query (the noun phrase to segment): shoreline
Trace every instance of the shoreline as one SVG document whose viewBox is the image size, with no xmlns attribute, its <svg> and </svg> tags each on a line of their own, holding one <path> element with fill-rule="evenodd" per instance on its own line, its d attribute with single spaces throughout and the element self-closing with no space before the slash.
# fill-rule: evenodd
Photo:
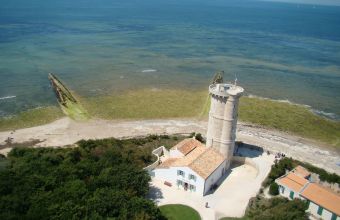
<svg viewBox="0 0 340 220">
<path fill-rule="evenodd" d="M 175 119 L 188 118 L 201 120 L 207 118 L 210 102 L 206 91 L 200 90 L 174 90 L 164 89 L 160 90 L 148 89 L 127 92 L 128 93 L 89 98 L 90 99 L 80 99 L 82 104 L 92 119 L 115 120 L 134 120 Z M 249 97 L 246 96 L 241 98 L 239 110 L 239 120 L 264 127 L 269 129 L 273 129 L 321 142 L 336 148 L 340 149 L 340 121 L 332 120 L 316 114 L 309 108 L 305 106 L 293 103 L 280 101 L 273 101 L 269 99 Z M 17 116 L 10 118 L 0 118 L 0 131 L 14 130 L 48 124 L 65 116 L 59 107 L 53 106 L 51 107 L 41 108 L 21 113 Z M 135 100 L 143 100 L 138 102 Z"/>
<path fill-rule="evenodd" d="M 271 101 L 279 103 L 284 103 L 289 105 L 298 106 L 306 109 L 316 116 L 335 122 L 340 122 L 340 117 L 337 113 L 331 112 L 327 112 L 323 110 L 317 109 L 309 105 L 305 104 L 298 103 L 291 101 L 288 99 L 275 99 L 251 94 L 247 94 L 243 97 L 245 97 L 253 99 L 257 99 Z M 38 109 L 51 108 L 56 107 L 56 105 L 47 105 L 45 106 L 40 106 L 29 109 L 27 109 L 15 114 L 11 114 L 0 116 L 0 120 L 3 119 L 8 119 L 16 117 L 23 113 L 33 111 Z M 5 99 L 17 98 L 15 97 L 17 96 L 3 96 L 5 97 L 0 97 L 0 100 Z M 160 91 L 163 89 L 155 88 L 151 88 L 150 90 L 154 92 L 156 91 Z M 83 97 L 80 99 L 85 100 L 91 99 L 91 97 Z M 201 90 L 194 89 L 193 91 L 196 91 L 202 92 L 206 91 L 202 89 Z M 104 95 L 100 97 L 110 96 L 112 95 Z M 169 89 L 164 89 L 167 90 Z"/>
<path fill-rule="evenodd" d="M 100 139 L 112 137 L 117 138 L 126 138 L 144 136 L 151 134 L 187 134 L 193 132 L 197 132 L 205 135 L 208 121 L 189 118 L 175 119 L 126 120 L 112 120 L 94 119 L 84 122 L 77 122 L 65 117 L 51 123 L 39 126 L 11 131 L 0 132 L 0 144 L 4 145 L 7 138 L 13 138 L 11 143 L 21 143 L 36 140 L 42 141 L 32 147 L 62 147 L 72 145 L 82 139 Z M 335 164 L 340 162 L 340 154 L 338 150 L 333 147 L 327 147 L 327 145 L 286 133 L 243 122 L 238 122 L 237 141 L 241 141 L 247 144 L 258 146 L 273 153 L 276 152 L 281 152 L 292 158 L 313 164 L 330 172 L 340 174 L 340 167 Z M 12 149 L 7 147 L 0 150 L 0 154 L 6 154 Z"/>
</svg>

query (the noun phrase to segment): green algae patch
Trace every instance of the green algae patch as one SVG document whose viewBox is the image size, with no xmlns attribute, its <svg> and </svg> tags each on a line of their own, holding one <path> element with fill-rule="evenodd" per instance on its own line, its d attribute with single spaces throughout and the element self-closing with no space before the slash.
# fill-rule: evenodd
<svg viewBox="0 0 340 220">
<path fill-rule="evenodd" d="M 54 121 L 64 116 L 63 115 L 63 114 L 59 107 L 53 106 L 48 107 L 38 108 L 19 113 L 20 114 L 10 117 L 0 118 L 0 131 L 5 131 L 31 127 L 46 124 Z"/>
<path fill-rule="evenodd" d="M 207 90 L 143 89 L 107 96 L 103 96 L 87 98 L 78 98 L 82 103 L 87 112 L 91 117 L 105 119 L 130 119 L 134 120 L 141 119 L 153 119 L 186 118 L 207 119 L 210 104 L 210 100 Z M 239 120 L 245 122 L 249 122 L 269 129 L 273 128 L 280 131 L 286 132 L 325 143 L 330 146 L 340 148 L 340 122 L 326 119 L 313 113 L 307 108 L 303 106 L 279 102 L 271 100 L 258 98 L 242 97 L 239 105 Z M 0 131 L 30 127 L 49 123 L 63 116 L 62 111 L 56 107 L 50 107 L 31 110 L 10 118 L 0 118 Z"/>
<path fill-rule="evenodd" d="M 81 121 L 89 119 L 90 117 L 86 110 L 78 100 L 74 94 L 53 74 L 49 74 L 49 76 L 48 77 L 51 83 L 53 89 L 57 98 L 59 104 L 64 114 L 71 118 L 75 120 Z"/>
<path fill-rule="evenodd" d="M 207 92 L 205 91 L 177 90 L 163 89 L 146 89 L 142 90 L 131 91 L 126 93 L 109 96 L 92 98 L 81 101 L 84 103 L 84 107 L 87 109 L 91 116 L 106 119 L 153 119 L 176 118 L 187 118 L 198 117 L 202 111 L 203 106 L 205 101 Z"/>
<path fill-rule="evenodd" d="M 291 133 L 299 136 L 316 140 L 326 143 L 334 147 L 340 147 L 340 122 L 327 119 L 311 112 L 307 107 L 265 99 L 258 98 L 242 97 L 239 105 L 239 119 L 245 122 L 249 122 L 269 128 L 274 128 L 278 130 Z"/>
</svg>

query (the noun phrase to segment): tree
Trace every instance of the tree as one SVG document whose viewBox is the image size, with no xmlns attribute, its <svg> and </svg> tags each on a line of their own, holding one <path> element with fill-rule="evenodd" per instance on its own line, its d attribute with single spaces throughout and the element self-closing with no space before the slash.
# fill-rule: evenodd
<svg viewBox="0 0 340 220">
<path fill-rule="evenodd" d="M 273 182 L 270 186 L 269 190 L 269 194 L 271 195 L 275 195 L 274 196 L 279 194 L 279 187 L 277 183 Z"/>
<path fill-rule="evenodd" d="M 52 148 L 15 148 L 8 154 L 8 165 L 0 169 L 0 219 L 109 219 L 142 219 L 149 220 L 164 219 L 157 206 L 146 198 L 149 188 L 150 177 L 142 168 L 152 160 L 146 156 L 151 154 L 152 147 L 143 149 L 139 144 L 144 145 L 151 142 L 158 142 L 162 139 L 158 135 L 146 138 L 123 140 L 112 139 L 80 141 L 77 148 L 58 149 Z M 163 139 L 169 141 L 168 136 Z"/>
</svg>

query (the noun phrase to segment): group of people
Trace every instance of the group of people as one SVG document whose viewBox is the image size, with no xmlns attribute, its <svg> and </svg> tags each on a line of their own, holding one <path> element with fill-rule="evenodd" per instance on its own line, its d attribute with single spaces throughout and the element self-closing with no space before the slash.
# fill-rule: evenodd
<svg viewBox="0 0 340 220">
<path fill-rule="evenodd" d="M 280 159 L 285 157 L 286 155 L 282 153 L 276 153 L 275 155 L 275 159 Z"/>
</svg>

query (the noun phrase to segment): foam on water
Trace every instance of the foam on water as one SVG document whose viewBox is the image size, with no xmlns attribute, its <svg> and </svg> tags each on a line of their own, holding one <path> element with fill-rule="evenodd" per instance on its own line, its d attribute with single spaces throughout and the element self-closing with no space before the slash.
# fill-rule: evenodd
<svg viewBox="0 0 340 220">
<path fill-rule="evenodd" d="M 148 73 L 153 72 L 157 72 L 157 70 L 153 69 L 146 69 L 141 71 L 143 72 L 141 73 Z"/>
<path fill-rule="evenodd" d="M 0 97 L 0 100 L 11 99 L 16 98 L 16 96 L 3 96 L 5 97 Z"/>
</svg>

